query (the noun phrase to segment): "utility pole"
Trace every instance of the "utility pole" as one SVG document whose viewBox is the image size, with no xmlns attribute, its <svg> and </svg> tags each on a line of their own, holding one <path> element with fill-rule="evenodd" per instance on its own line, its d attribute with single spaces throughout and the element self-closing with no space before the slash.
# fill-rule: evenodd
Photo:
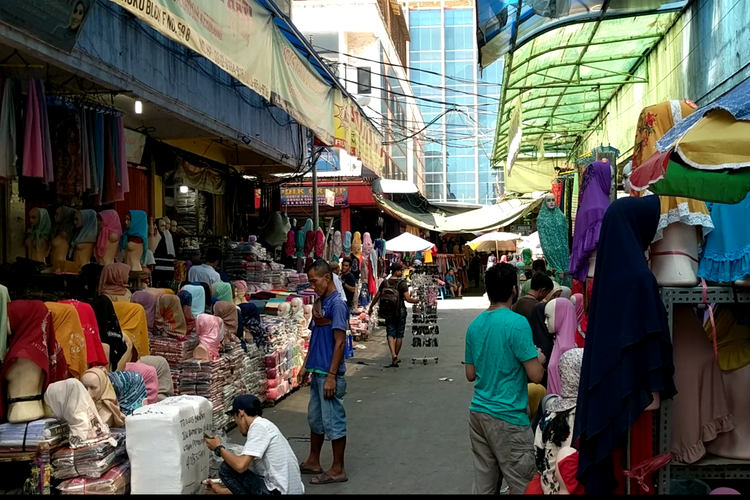
<svg viewBox="0 0 750 500">
<path fill-rule="evenodd" d="M 319 229 L 319 211 L 318 202 L 317 167 L 317 155 L 314 154 L 314 145 L 311 150 L 312 172 L 312 210 L 313 230 L 316 231 Z"/>
</svg>

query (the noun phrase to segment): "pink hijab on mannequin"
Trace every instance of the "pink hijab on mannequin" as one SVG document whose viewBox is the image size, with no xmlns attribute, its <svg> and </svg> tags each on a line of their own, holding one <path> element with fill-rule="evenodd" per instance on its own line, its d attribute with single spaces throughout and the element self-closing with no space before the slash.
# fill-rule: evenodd
<svg viewBox="0 0 750 500">
<path fill-rule="evenodd" d="M 554 321 L 555 335 L 555 339 L 553 348 L 548 365 L 548 375 L 547 394 L 561 394 L 561 382 L 558 367 L 560 359 L 565 352 L 576 347 L 575 342 L 575 335 L 577 327 L 577 323 L 576 308 L 569 299 L 557 298 L 553 300 L 555 316 Z"/>
</svg>

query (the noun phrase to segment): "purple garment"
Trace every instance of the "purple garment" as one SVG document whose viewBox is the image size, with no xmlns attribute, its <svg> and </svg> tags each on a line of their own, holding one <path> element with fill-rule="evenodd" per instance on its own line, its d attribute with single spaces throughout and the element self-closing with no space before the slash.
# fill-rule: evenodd
<svg viewBox="0 0 750 500">
<path fill-rule="evenodd" d="M 41 80 L 34 80 L 37 87 L 37 97 L 39 108 L 40 126 L 43 168 L 43 175 L 44 183 L 47 184 L 54 182 L 55 178 L 54 173 L 54 167 L 52 151 L 52 144 L 49 127 L 48 115 L 44 85 Z"/>
<path fill-rule="evenodd" d="M 585 281 L 589 268 L 589 257 L 598 244 L 602 220 L 605 212 L 610 203 L 609 197 L 611 182 L 611 171 L 609 162 L 597 161 L 588 165 L 583 175 L 578 209 L 575 222 L 575 231 L 573 237 L 573 242 L 569 265 L 569 274 L 574 278 L 580 281 Z"/>
</svg>

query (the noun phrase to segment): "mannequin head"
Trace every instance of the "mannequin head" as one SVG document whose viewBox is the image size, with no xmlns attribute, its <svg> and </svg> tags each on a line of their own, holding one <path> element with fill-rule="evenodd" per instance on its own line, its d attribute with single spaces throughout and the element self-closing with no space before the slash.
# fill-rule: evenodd
<svg viewBox="0 0 750 500">
<path fill-rule="evenodd" d="M 544 314 L 545 312 L 545 324 L 549 333 L 555 333 L 555 301 L 553 300 L 546 304 Z"/>
<path fill-rule="evenodd" d="M 177 221 L 175 220 L 171 220 L 170 227 L 170 231 L 172 232 L 176 232 L 178 228 Z"/>
<path fill-rule="evenodd" d="M 167 217 L 166 216 L 161 219 L 163 222 L 164 220 L 165 231 L 169 231 L 171 228 L 171 220 Z"/>
<path fill-rule="evenodd" d="M 130 227 L 131 219 L 130 213 L 128 212 L 125 216 L 125 228 L 129 228 Z"/>
<path fill-rule="evenodd" d="M 547 209 L 552 210 L 557 206 L 554 194 L 548 193 L 550 194 L 545 195 L 544 202 Z"/>
<path fill-rule="evenodd" d="M 90 395 L 93 401 L 97 401 L 100 397 L 104 389 L 101 385 L 99 378 L 96 374 L 90 371 L 86 371 L 81 377 L 81 381 L 86 388 Z"/>
<path fill-rule="evenodd" d="M 74 223 L 76 228 L 78 228 L 82 227 L 82 216 L 80 211 L 76 211 L 74 217 Z"/>
<path fill-rule="evenodd" d="M 289 302 L 284 302 L 278 305 L 277 314 L 280 317 L 289 317 L 290 315 L 290 307 L 291 307 Z"/>
<path fill-rule="evenodd" d="M 34 228 L 38 226 L 40 221 L 40 213 L 38 209 L 39 208 L 33 208 L 29 213 L 29 226 Z"/>
<path fill-rule="evenodd" d="M 158 231 L 163 232 L 169 229 L 169 226 L 165 219 L 166 218 L 162 218 L 158 220 Z"/>
<path fill-rule="evenodd" d="M 297 316 L 304 313 L 302 309 L 303 304 L 301 299 L 297 297 L 296 297 L 291 300 L 290 305 L 291 315 L 293 316 Z"/>
<path fill-rule="evenodd" d="M 308 325 L 312 319 L 312 310 L 313 306 L 309 304 L 303 306 L 304 313 L 304 317 L 307 323 Z"/>
</svg>

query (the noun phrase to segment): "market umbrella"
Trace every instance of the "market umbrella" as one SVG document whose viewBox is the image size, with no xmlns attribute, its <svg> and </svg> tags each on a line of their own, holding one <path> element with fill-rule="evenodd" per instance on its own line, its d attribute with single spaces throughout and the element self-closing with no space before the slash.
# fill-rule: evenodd
<svg viewBox="0 0 750 500">
<path fill-rule="evenodd" d="M 390 252 L 416 252 L 425 251 L 433 247 L 434 243 L 423 239 L 410 233 L 404 233 L 390 240 L 386 241 L 386 249 Z"/>
<path fill-rule="evenodd" d="M 474 251 L 482 251 L 489 252 L 493 250 L 498 251 L 516 251 L 516 240 L 522 239 L 520 235 L 514 233 L 500 232 L 491 232 L 482 235 L 466 244 Z"/>
<path fill-rule="evenodd" d="M 528 248 L 532 251 L 533 255 L 540 255 L 543 253 L 541 247 L 538 231 L 528 236 L 522 237 L 520 242 L 516 245 L 518 249 L 523 249 Z"/>
</svg>

